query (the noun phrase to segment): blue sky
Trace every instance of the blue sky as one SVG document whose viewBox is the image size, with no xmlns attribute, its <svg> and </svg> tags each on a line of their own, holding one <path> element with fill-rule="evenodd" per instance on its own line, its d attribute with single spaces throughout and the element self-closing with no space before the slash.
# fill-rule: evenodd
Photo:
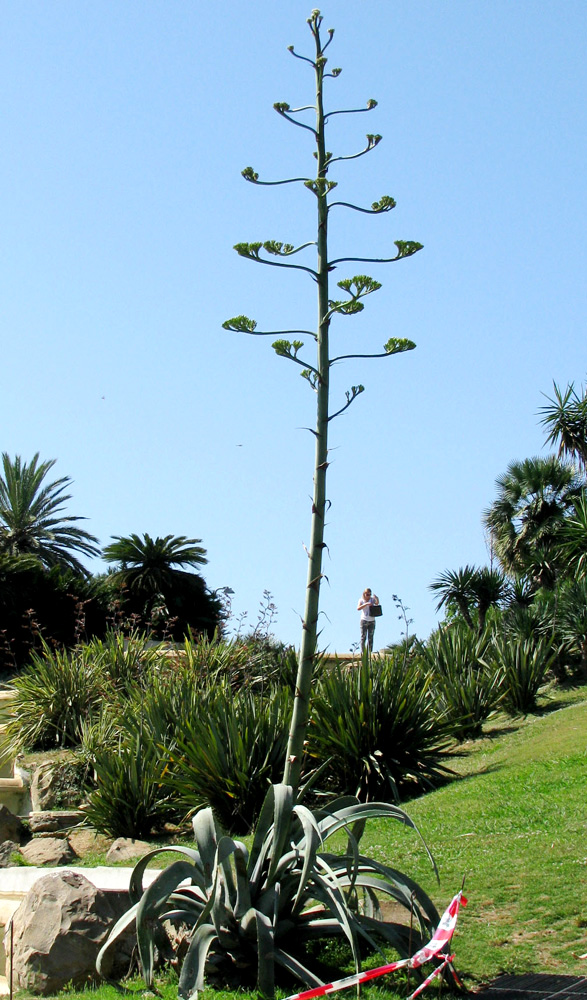
<svg viewBox="0 0 587 1000">
<path fill-rule="evenodd" d="M 314 395 L 294 366 L 275 356 L 267 340 L 223 332 L 222 320 L 244 312 L 268 330 L 314 326 L 316 290 L 308 276 L 254 265 L 233 253 L 236 241 L 274 238 L 297 244 L 315 238 L 315 199 L 301 187 L 254 188 L 239 176 L 249 163 L 267 180 L 310 173 L 313 165 L 311 135 L 282 121 L 271 108 L 275 100 L 308 105 L 313 99 L 312 70 L 288 54 L 287 45 L 311 55 L 306 3 L 203 4 L 185 1 L 3 0 L 0 12 L 0 200 L 1 448 L 12 455 L 58 459 L 54 474 L 73 477 L 71 513 L 87 515 L 86 527 L 102 541 L 133 532 L 201 538 L 208 552 L 207 583 L 235 590 L 234 607 L 254 624 L 264 589 L 270 590 L 278 608 L 275 634 L 298 645 L 305 584 L 313 456 Z M 383 285 L 359 317 L 341 320 L 331 335 L 338 353 L 377 348 L 393 335 L 415 339 L 418 350 L 396 358 L 337 366 L 333 383 L 333 405 L 351 384 L 364 383 L 367 391 L 332 426 L 322 646 L 343 653 L 358 637 L 357 598 L 370 585 L 386 607 L 375 638 L 378 646 L 400 637 L 391 594 L 401 594 L 419 635 L 425 636 L 437 621 L 428 584 L 442 571 L 489 560 L 480 517 L 493 498 L 495 481 L 511 461 L 544 452 L 538 411 L 552 385 L 585 378 L 586 252 L 586 6 L 582 0 L 361 0 L 334 0 L 323 8 L 325 26 L 337 29 L 328 54 L 344 73 L 328 87 L 327 107 L 360 107 L 371 97 L 380 103 L 371 114 L 334 117 L 327 147 L 341 156 L 361 149 L 366 131 L 384 135 L 373 154 L 332 168 L 341 199 L 367 205 L 385 193 L 397 199 L 397 209 L 379 218 L 339 209 L 331 217 L 331 256 L 389 256 L 395 239 L 417 239 L 425 249 L 410 260 L 368 271 Z"/>
</svg>

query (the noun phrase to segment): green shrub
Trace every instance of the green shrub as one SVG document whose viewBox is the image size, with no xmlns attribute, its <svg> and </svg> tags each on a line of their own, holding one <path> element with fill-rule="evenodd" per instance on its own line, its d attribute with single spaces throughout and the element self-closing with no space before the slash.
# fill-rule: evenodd
<svg viewBox="0 0 587 1000">
<path fill-rule="evenodd" d="M 94 746 L 91 755 L 95 785 L 83 810 L 91 824 L 99 831 L 117 837 L 144 838 L 161 829 L 166 822 L 178 819 L 179 813 L 173 792 L 163 781 L 169 762 L 162 743 L 162 733 L 146 725 L 144 719 L 128 716 L 123 728 L 119 728 L 116 741 L 111 731 L 108 742 L 101 746 Z"/>
<path fill-rule="evenodd" d="M 336 666 L 322 678 L 313 701 L 309 753 L 322 763 L 328 761 L 327 772 L 338 793 L 353 793 L 363 800 L 394 797 L 398 786 L 428 788 L 435 786 L 451 772 L 445 763 L 450 756 L 450 727 L 433 709 L 430 680 L 422 671 L 418 663 L 398 653 L 379 658 L 364 656 L 358 667 Z"/>
<path fill-rule="evenodd" d="M 183 718 L 181 730 L 177 731 L 171 754 L 172 764 L 166 780 L 186 812 L 206 806 L 212 806 L 217 817 L 224 827 L 232 831 L 248 832 L 258 814 L 270 784 L 277 780 L 283 768 L 287 746 L 289 715 L 292 707 L 289 691 L 274 689 L 263 699 L 248 688 L 235 692 L 226 681 L 206 701 L 205 711 L 199 711 L 190 719 Z"/>
<path fill-rule="evenodd" d="M 69 652 L 60 649 L 52 650 L 44 640 L 41 652 L 33 652 L 29 663 L 13 683 L 15 694 L 12 719 L 7 730 L 11 753 L 23 749 L 48 749 L 56 747 L 72 747 L 79 743 L 82 723 L 98 714 L 102 701 L 103 681 L 102 662 L 90 647 L 80 646 Z"/>
<path fill-rule="evenodd" d="M 502 696 L 501 685 L 502 669 L 493 663 L 486 663 L 483 658 L 486 652 L 489 640 L 487 634 L 479 637 L 469 629 L 455 622 L 448 627 L 440 627 L 421 648 L 422 662 L 430 673 L 435 701 L 451 722 L 455 734 L 460 741 L 480 735 L 483 723 L 497 707 Z"/>
<path fill-rule="evenodd" d="M 492 659 L 497 670 L 502 673 L 503 706 L 511 715 L 525 715 L 536 709 L 536 697 L 556 657 L 557 653 L 548 639 L 542 639 L 503 637 L 496 637 L 488 658 Z"/>
</svg>

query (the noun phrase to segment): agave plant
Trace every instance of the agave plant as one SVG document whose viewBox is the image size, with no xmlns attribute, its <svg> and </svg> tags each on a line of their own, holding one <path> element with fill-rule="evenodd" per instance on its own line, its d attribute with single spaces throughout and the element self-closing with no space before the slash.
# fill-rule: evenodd
<svg viewBox="0 0 587 1000">
<path fill-rule="evenodd" d="M 187 1000 L 204 987 L 206 973 L 221 964 L 238 970 L 240 982 L 256 979 L 257 989 L 265 996 L 273 996 L 277 967 L 311 987 L 322 984 L 316 970 L 309 967 L 304 945 L 317 938 L 343 937 L 350 947 L 357 972 L 360 968 L 360 944 L 378 950 L 381 944 L 392 946 L 403 956 L 429 936 L 440 920 L 432 902 L 418 885 L 398 871 L 360 855 L 358 839 L 367 819 L 387 817 L 415 827 L 406 814 L 395 805 L 380 803 L 360 804 L 351 796 L 334 801 L 330 808 L 314 813 L 294 799 L 292 786 L 281 784 L 271 786 L 263 805 L 249 853 L 244 844 L 221 833 L 210 808 L 199 811 L 193 819 L 196 849 L 179 846 L 152 851 L 137 864 L 130 879 L 131 907 L 113 928 L 97 959 L 97 970 L 105 978 L 120 937 L 135 923 L 142 976 L 150 989 L 153 983 L 156 950 L 168 946 L 165 923 L 188 928 L 188 945 L 179 976 L 179 996 Z M 405 907 L 417 923 L 415 928 L 381 919 L 380 894 Z M 144 890 L 143 877 L 149 861 L 163 851 L 181 854 Z M 320 851 L 326 839 L 342 830 L 348 836 L 345 853 L 336 855 Z"/>
</svg>

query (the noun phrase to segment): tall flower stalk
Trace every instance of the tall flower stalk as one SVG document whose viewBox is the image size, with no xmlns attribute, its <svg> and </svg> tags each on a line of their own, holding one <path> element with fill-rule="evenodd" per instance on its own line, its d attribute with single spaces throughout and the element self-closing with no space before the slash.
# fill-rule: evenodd
<svg viewBox="0 0 587 1000">
<path fill-rule="evenodd" d="M 390 338 L 379 352 L 330 356 L 329 340 L 331 320 L 336 316 L 355 315 L 364 309 L 363 298 L 382 286 L 364 273 L 337 282 L 346 299 L 329 299 L 329 275 L 339 265 L 345 263 L 389 263 L 411 256 L 421 249 L 421 244 L 411 241 L 395 241 L 395 256 L 386 258 L 328 257 L 328 223 L 331 210 L 341 208 L 372 214 L 381 214 L 395 208 L 395 200 L 386 194 L 367 208 L 341 201 L 331 201 L 330 196 L 337 183 L 327 177 L 334 163 L 358 158 L 372 151 L 381 141 L 381 135 L 367 134 L 365 147 L 355 154 L 335 156 L 326 148 L 326 129 L 332 116 L 368 113 L 377 106 L 376 100 L 368 100 L 365 107 L 330 111 L 324 111 L 324 86 L 326 78 L 335 79 L 342 73 L 338 67 L 327 72 L 326 50 L 332 41 L 335 30 L 329 28 L 325 44 L 321 37 L 322 15 L 315 9 L 308 20 L 315 46 L 315 56 L 311 58 L 298 54 L 292 45 L 288 50 L 296 58 L 310 65 L 315 73 L 316 104 L 293 108 L 288 103 L 275 103 L 274 108 L 281 117 L 312 134 L 315 142 L 316 176 L 291 178 L 277 181 L 262 181 L 251 166 L 242 171 L 244 178 L 255 185 L 303 184 L 315 195 L 317 207 L 317 238 L 298 247 L 273 240 L 256 243 L 239 243 L 234 247 L 239 255 L 259 263 L 305 271 L 317 286 L 318 311 L 317 330 L 257 331 L 255 321 L 245 316 L 238 316 L 223 323 L 225 329 L 261 336 L 278 336 L 272 345 L 277 354 L 301 366 L 302 374 L 316 394 L 315 452 L 310 544 L 308 550 L 308 573 L 296 688 L 284 773 L 284 783 L 299 788 L 309 710 L 313 670 L 317 649 L 319 605 L 324 539 L 329 422 L 347 409 L 364 390 L 364 385 L 353 385 L 345 392 L 345 400 L 331 412 L 329 393 L 329 378 L 332 365 L 343 360 L 370 357 L 386 357 L 413 349 L 415 345 L 410 339 Z M 316 248 L 316 267 L 290 263 L 287 259 L 311 246 Z M 286 337 L 299 335 L 311 337 L 316 343 L 316 360 L 312 363 L 300 356 L 305 341 Z M 315 125 L 303 119 L 311 111 L 315 111 Z"/>
</svg>

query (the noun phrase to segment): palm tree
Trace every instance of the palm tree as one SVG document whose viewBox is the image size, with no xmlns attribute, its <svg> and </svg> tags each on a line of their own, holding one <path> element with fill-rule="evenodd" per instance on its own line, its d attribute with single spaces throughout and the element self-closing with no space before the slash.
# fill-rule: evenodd
<svg viewBox="0 0 587 1000">
<path fill-rule="evenodd" d="M 585 580 L 587 576 L 587 492 L 584 491 L 575 504 L 573 514 L 566 519 L 560 533 L 560 554 L 562 559 L 566 561 L 570 575 L 579 580 Z"/>
<path fill-rule="evenodd" d="M 587 471 L 587 387 L 582 389 L 582 395 L 578 394 L 572 382 L 562 392 L 554 382 L 554 398 L 546 397 L 551 405 L 540 407 L 544 416 L 541 422 L 548 430 L 547 444 L 558 444 L 558 458 L 570 457 L 575 459 L 583 469 Z"/>
<path fill-rule="evenodd" d="M 100 551 L 96 546 L 97 538 L 77 526 L 73 522 L 86 519 L 78 516 L 63 516 L 62 512 L 66 502 L 71 499 L 71 495 L 64 492 L 71 480 L 68 476 L 49 483 L 43 482 L 56 460 L 39 462 L 39 453 L 35 454 L 30 463 L 22 462 L 20 455 L 11 460 L 7 453 L 2 453 L 3 473 L 0 477 L 0 552 L 13 557 L 25 555 L 35 556 L 47 570 L 57 566 L 87 577 L 89 573 L 73 553 L 80 553 L 87 556 L 99 555 Z"/>
<path fill-rule="evenodd" d="M 479 635 L 483 633 L 489 608 L 500 604 L 506 596 L 508 589 L 504 575 L 500 572 L 486 567 L 467 566 L 456 571 L 445 571 L 430 585 L 430 589 L 438 592 L 442 596 L 436 607 L 437 612 L 443 605 L 449 609 L 455 606 L 468 625 L 472 630 L 474 626 L 472 615 L 474 609 L 477 613 Z"/>
<path fill-rule="evenodd" d="M 552 588 L 563 566 L 558 545 L 559 533 L 567 517 L 574 512 L 575 504 L 581 495 L 584 483 L 572 465 L 563 462 L 554 455 L 543 458 L 537 457 L 511 463 L 505 474 L 496 481 L 498 495 L 491 507 L 484 513 L 484 524 L 489 529 L 496 554 L 506 574 L 516 578 L 528 576 L 537 587 Z"/>
<path fill-rule="evenodd" d="M 103 549 L 103 556 L 109 563 L 118 563 L 119 567 L 112 576 L 112 582 L 127 592 L 134 607 L 138 609 L 144 625 L 149 626 L 156 604 L 163 602 L 171 615 L 176 606 L 183 606 L 187 595 L 193 591 L 197 580 L 201 586 L 195 589 L 206 590 L 201 577 L 178 568 L 199 566 L 207 563 L 206 550 L 200 546 L 201 539 L 189 539 L 184 536 L 176 537 L 172 535 L 153 538 L 146 532 L 142 538 L 135 534 L 126 537 L 114 536 L 114 541 Z"/>
<path fill-rule="evenodd" d="M 428 588 L 438 592 L 441 596 L 436 608 L 438 612 L 443 606 L 448 609 L 456 607 L 471 629 L 474 626 L 470 615 L 471 589 L 471 582 L 476 571 L 474 566 L 466 566 L 456 571 L 446 571 L 440 574 L 436 580 Z"/>
</svg>

